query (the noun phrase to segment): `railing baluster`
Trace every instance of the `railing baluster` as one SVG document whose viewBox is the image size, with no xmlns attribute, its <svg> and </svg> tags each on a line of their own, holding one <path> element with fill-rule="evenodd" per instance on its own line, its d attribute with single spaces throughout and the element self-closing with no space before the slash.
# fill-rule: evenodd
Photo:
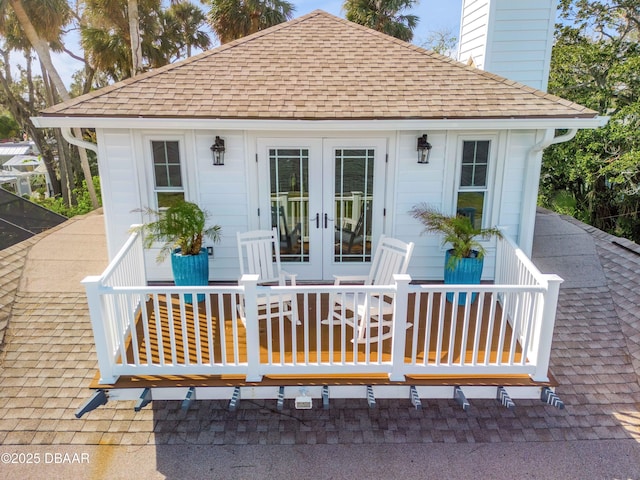
<svg viewBox="0 0 640 480">
<path fill-rule="evenodd" d="M 171 362 L 174 366 L 178 364 L 177 355 L 177 350 L 175 330 L 174 315 L 173 308 L 167 308 L 167 319 L 169 331 L 170 338 L 171 358 Z M 168 290 L 165 294 L 165 298 L 168 305 L 172 305 L 173 301 L 173 296 Z M 179 296 L 177 300 L 180 300 Z"/>
<path fill-rule="evenodd" d="M 161 322 L 161 315 L 158 295 L 153 295 L 153 304 L 155 321 L 157 341 L 158 345 L 157 345 L 159 357 L 159 362 L 161 366 L 165 365 L 164 349 L 163 330 Z M 172 308 L 170 303 L 167 303 L 166 306 L 167 310 Z"/>
</svg>

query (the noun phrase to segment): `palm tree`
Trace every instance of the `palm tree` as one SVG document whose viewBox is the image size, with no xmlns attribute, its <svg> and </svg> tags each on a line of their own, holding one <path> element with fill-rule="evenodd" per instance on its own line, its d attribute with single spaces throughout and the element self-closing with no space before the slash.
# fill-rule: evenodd
<svg viewBox="0 0 640 480">
<path fill-rule="evenodd" d="M 132 74 L 135 75 L 143 70 L 142 46 L 141 41 L 140 24 L 138 4 L 138 0 L 128 0 L 127 4 L 128 10 L 129 31 L 132 57 Z"/>
<path fill-rule="evenodd" d="M 186 1 L 173 2 L 165 14 L 165 34 L 170 35 L 175 46 L 176 51 L 178 58 L 182 57 L 181 53 L 184 47 L 187 58 L 191 56 L 193 47 L 205 50 L 211 46 L 211 41 L 208 35 L 202 28 L 206 23 L 206 17 L 200 8 Z"/>
<path fill-rule="evenodd" d="M 48 76 L 60 98 L 66 101 L 71 98 L 63 82 L 52 61 L 50 54 L 50 42 L 54 42 L 60 39 L 62 28 L 70 18 L 70 10 L 66 2 L 59 0 L 7 0 L 24 35 L 38 56 L 42 66 L 43 74 Z M 79 148 L 80 162 L 92 203 L 94 208 L 98 208 L 99 204 L 94 187 L 87 155 L 84 149 Z M 74 129 L 74 134 L 79 138 L 82 134 L 80 129 Z M 0 7 L 6 8 L 7 2 L 2 0 Z M 38 29 L 34 26 L 38 24 Z"/>
<path fill-rule="evenodd" d="M 343 6 L 347 20 L 360 24 L 405 41 L 410 42 L 413 37 L 413 31 L 416 27 L 419 20 L 417 16 L 406 14 L 401 14 L 402 11 L 412 8 L 417 2 L 417 0 L 345 0 Z"/>
<path fill-rule="evenodd" d="M 208 16 L 209 22 L 220 43 L 223 44 L 273 26 L 291 19 L 295 8 L 292 3 L 285 0 L 206 0 L 211 7 Z"/>
<path fill-rule="evenodd" d="M 161 66 L 168 63 L 167 56 L 158 52 L 162 30 L 161 20 L 162 12 L 160 0 L 85 0 L 84 18 L 81 27 L 81 44 L 92 68 L 99 72 L 106 72 L 115 82 L 132 76 L 147 68 Z"/>
</svg>

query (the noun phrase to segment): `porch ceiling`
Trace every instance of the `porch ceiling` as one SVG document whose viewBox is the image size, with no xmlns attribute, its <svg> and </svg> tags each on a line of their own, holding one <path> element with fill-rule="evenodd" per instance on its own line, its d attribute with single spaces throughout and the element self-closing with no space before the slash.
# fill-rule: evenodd
<svg viewBox="0 0 640 480">
<path fill-rule="evenodd" d="M 41 114 L 45 117 L 80 117 L 210 119 L 344 120 L 393 119 L 522 119 L 595 118 L 597 113 L 584 107 L 487 72 L 482 71 L 321 11 L 315 12 L 224 45 L 184 61 L 157 69 L 47 109 Z"/>
</svg>

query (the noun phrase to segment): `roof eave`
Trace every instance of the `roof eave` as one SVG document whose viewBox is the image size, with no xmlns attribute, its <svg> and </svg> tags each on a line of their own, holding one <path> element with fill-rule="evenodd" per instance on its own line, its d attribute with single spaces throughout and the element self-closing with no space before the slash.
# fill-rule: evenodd
<svg viewBox="0 0 640 480">
<path fill-rule="evenodd" d="M 555 128 L 560 129 L 574 128 L 583 129 L 593 129 L 606 125 L 610 117 L 598 116 L 502 118 L 448 118 L 430 119 L 426 118 L 342 119 L 261 119 L 187 118 L 100 117 L 80 116 L 40 116 L 31 118 L 37 128 L 55 128 L 66 127 L 120 129 L 124 128 L 137 129 L 195 129 L 246 130 L 275 130 L 282 129 L 303 131 L 340 130 L 352 131 L 429 130 L 478 130 L 499 129 L 522 130 Z"/>
</svg>

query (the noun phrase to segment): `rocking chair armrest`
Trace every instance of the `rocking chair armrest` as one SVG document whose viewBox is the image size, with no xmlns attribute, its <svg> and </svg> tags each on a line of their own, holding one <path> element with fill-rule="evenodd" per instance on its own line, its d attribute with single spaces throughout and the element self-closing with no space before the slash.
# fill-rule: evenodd
<svg viewBox="0 0 640 480">
<path fill-rule="evenodd" d="M 335 285 L 339 285 L 346 282 L 351 283 L 365 283 L 368 278 L 367 276 L 357 275 L 334 275 L 335 282 L 334 283 Z"/>
<path fill-rule="evenodd" d="M 286 278 L 290 278 L 291 285 L 296 285 L 296 278 L 297 274 L 292 273 L 282 270 L 280 272 L 280 277 L 282 281 L 286 284 Z"/>
</svg>

